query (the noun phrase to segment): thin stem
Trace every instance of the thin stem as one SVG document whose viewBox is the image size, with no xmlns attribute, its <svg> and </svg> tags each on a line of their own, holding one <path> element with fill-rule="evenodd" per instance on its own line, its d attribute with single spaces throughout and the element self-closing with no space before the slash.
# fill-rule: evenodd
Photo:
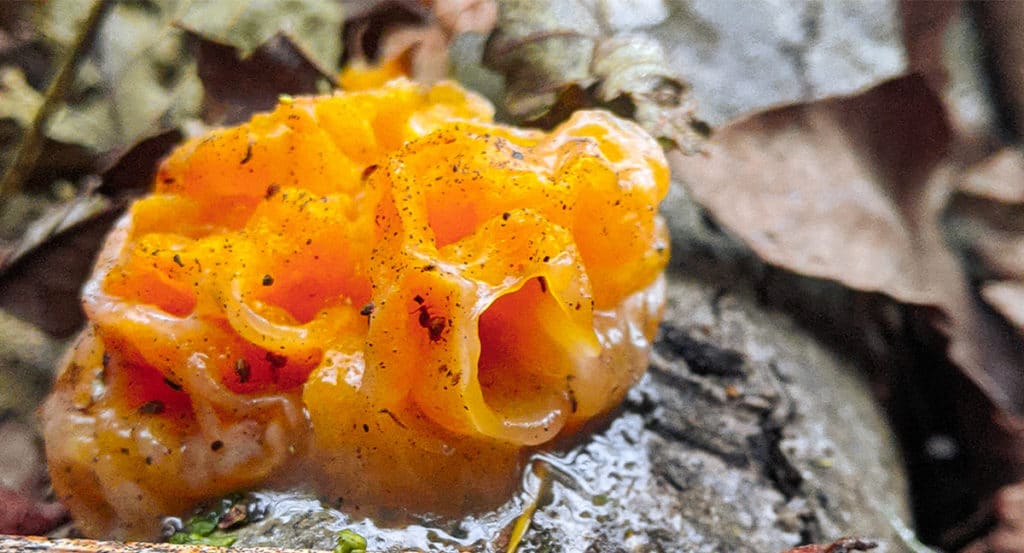
<svg viewBox="0 0 1024 553">
<path fill-rule="evenodd" d="M 63 57 L 57 73 L 48 87 L 43 100 L 30 125 L 25 131 L 14 159 L 0 181 L 0 203 L 4 202 L 20 189 L 21 185 L 33 169 L 41 153 L 45 127 L 49 119 L 61 104 L 76 75 L 77 69 L 82 59 L 89 50 L 105 14 L 112 4 L 112 0 L 95 0 L 75 40 Z"/>
</svg>

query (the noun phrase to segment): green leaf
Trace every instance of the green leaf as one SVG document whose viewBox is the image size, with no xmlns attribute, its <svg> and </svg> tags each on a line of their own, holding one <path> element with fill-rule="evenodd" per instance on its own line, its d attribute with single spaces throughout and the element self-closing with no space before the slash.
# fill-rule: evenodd
<svg viewBox="0 0 1024 553">
<path fill-rule="evenodd" d="M 188 533 L 204 536 L 210 535 L 216 530 L 217 524 L 216 518 L 207 518 L 193 517 L 185 528 Z"/>
<path fill-rule="evenodd" d="M 208 535 L 204 535 L 195 533 L 180 532 L 173 535 L 169 538 L 168 542 L 173 544 L 194 545 L 204 545 L 226 547 L 233 545 L 237 539 L 237 535 L 220 532 L 216 532 Z"/>
<path fill-rule="evenodd" d="M 352 530 L 345 529 L 340 532 L 338 536 L 338 544 L 334 550 L 334 553 L 365 553 L 367 542 L 365 538 Z"/>
</svg>

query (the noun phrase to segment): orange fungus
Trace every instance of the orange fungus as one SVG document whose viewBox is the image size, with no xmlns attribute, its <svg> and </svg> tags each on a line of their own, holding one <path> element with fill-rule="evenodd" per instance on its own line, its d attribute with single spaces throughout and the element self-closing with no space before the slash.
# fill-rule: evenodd
<svg viewBox="0 0 1024 553">
<path fill-rule="evenodd" d="M 42 409 L 52 483 L 87 535 L 123 538 L 151 537 L 159 527 L 159 516 L 179 513 L 202 500 L 252 487 L 304 485 L 351 505 L 450 513 L 481 508 L 509 496 L 524 453 L 574 430 L 615 406 L 646 367 L 648 348 L 663 306 L 668 234 L 656 208 L 668 189 L 668 171 L 659 145 L 635 125 L 601 111 L 581 111 L 549 133 L 494 124 L 489 103 L 449 82 L 426 88 L 399 78 L 380 88 L 316 97 L 283 98 L 274 111 L 185 142 L 161 164 L 152 194 L 136 202 L 111 232 L 83 294 L 89 323 L 64 360 L 53 394 Z"/>
</svg>

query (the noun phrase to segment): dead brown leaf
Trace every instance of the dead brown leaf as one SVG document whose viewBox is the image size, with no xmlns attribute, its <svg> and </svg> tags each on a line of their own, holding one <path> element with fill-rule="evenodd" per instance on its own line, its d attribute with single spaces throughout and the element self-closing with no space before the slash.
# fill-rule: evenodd
<svg viewBox="0 0 1024 553">
<path fill-rule="evenodd" d="M 991 142 L 999 124 L 996 104 L 989 93 L 988 76 L 985 71 L 986 56 L 981 47 L 983 32 L 968 12 L 966 3 L 956 0 L 940 2 L 922 2 L 911 0 L 901 0 L 900 7 L 904 42 L 910 70 L 922 74 L 934 91 L 938 93 L 946 108 L 951 124 L 960 136 L 961 140 L 976 148 L 984 148 Z"/>
<path fill-rule="evenodd" d="M 132 145 L 123 147 L 117 150 L 104 161 L 100 173 L 102 179 L 99 192 L 113 198 L 128 198 L 142 195 L 150 190 L 157 171 L 159 161 L 184 139 L 184 134 L 179 130 L 173 128 L 145 138 Z"/>
<path fill-rule="evenodd" d="M 8 267 L 15 263 L 29 252 L 35 249 L 56 235 L 76 225 L 110 209 L 110 202 L 104 197 L 94 194 L 94 190 L 89 190 L 67 201 L 54 205 L 24 229 L 18 241 L 0 255 L 0 275 Z"/>
<path fill-rule="evenodd" d="M 944 2 L 918 2 L 910 0 L 901 0 L 899 4 L 904 46 L 906 50 L 910 67 L 923 75 L 936 90 L 941 90 L 948 80 L 948 70 L 945 64 L 943 48 L 944 34 L 947 28 L 960 14 L 962 3 L 958 0 L 948 0 Z"/>
<path fill-rule="evenodd" d="M 387 32 L 382 38 L 379 49 L 378 58 L 384 60 L 402 56 L 408 56 L 409 76 L 422 83 L 434 83 L 447 77 L 449 70 L 447 53 L 448 37 L 437 22 L 421 25 L 407 25 L 395 27 Z"/>
<path fill-rule="evenodd" d="M 763 259 L 801 274 L 835 280 L 857 290 L 885 293 L 907 303 L 938 305 L 943 291 L 928 263 L 922 263 L 918 233 L 918 212 L 935 192 L 929 180 L 943 158 L 949 139 L 939 104 L 921 79 L 911 78 L 889 82 L 859 96 L 779 108 L 724 126 L 708 143 L 706 156 L 672 156 L 673 168 L 699 203 L 705 206 L 716 219 L 738 235 Z"/>
<path fill-rule="evenodd" d="M 20 258 L 0 274 L 0 307 L 14 315 L 37 326 L 53 336 L 61 338 L 70 336 L 80 328 L 85 319 L 80 304 L 80 287 L 91 271 L 93 260 L 107 232 L 119 214 L 119 210 L 109 210 L 97 216 L 72 226 L 53 236 L 29 254 Z"/>
<path fill-rule="evenodd" d="M 205 92 L 204 119 L 207 123 L 236 124 L 246 120 L 255 112 L 268 110 L 274 106 L 281 94 L 311 94 L 329 88 L 334 81 L 335 76 L 325 74 L 285 35 L 276 35 L 243 59 L 234 47 L 207 40 L 197 35 L 190 35 L 195 45 L 199 75 Z"/>
<path fill-rule="evenodd" d="M 291 46 L 309 63 L 326 75 L 337 74 L 341 57 L 344 10 L 341 0 L 220 0 L 213 2 L 187 2 L 174 24 L 210 42 L 232 47 L 237 50 L 239 59 L 247 59 L 258 49 L 278 36 L 286 37 Z"/>
</svg>

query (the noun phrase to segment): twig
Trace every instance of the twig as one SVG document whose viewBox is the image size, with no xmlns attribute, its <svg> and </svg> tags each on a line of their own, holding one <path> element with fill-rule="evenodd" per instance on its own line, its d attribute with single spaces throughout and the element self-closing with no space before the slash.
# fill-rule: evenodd
<svg viewBox="0 0 1024 553">
<path fill-rule="evenodd" d="M 112 0 L 95 0 L 75 40 L 63 57 L 57 73 L 47 89 L 42 103 L 36 112 L 30 126 L 25 130 L 14 160 L 0 181 L 0 204 L 6 200 L 18 190 L 35 165 L 41 152 L 41 146 L 44 136 L 43 130 L 49 119 L 59 106 L 73 81 L 80 62 L 89 49 L 104 16 L 112 4 Z"/>
</svg>

